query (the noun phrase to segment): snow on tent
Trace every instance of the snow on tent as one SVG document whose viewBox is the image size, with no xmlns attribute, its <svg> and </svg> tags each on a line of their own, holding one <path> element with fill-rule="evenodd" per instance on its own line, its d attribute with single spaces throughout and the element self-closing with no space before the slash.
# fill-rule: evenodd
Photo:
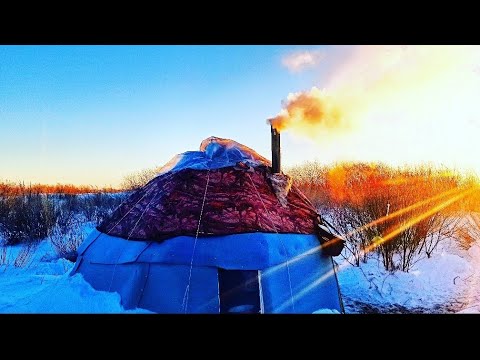
<svg viewBox="0 0 480 360">
<path fill-rule="evenodd" d="M 309 200 L 293 185 L 291 179 L 282 173 L 272 173 L 271 163 L 251 149 L 232 140 L 211 137 L 201 142 L 200 151 L 189 151 L 176 156 L 162 168 L 157 177 L 136 191 L 90 234 L 80 247 L 72 274 L 79 273 L 97 290 L 116 292 L 120 294 L 122 305 L 127 309 L 142 308 L 161 313 L 312 313 L 326 308 L 336 312 L 343 312 L 333 261 L 322 241 L 321 219 Z"/>
</svg>

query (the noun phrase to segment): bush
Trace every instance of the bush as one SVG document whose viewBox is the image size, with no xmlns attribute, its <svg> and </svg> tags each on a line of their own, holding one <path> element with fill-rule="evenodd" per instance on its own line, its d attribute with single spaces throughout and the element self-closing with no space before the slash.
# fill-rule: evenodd
<svg viewBox="0 0 480 360">
<path fill-rule="evenodd" d="M 145 169 L 135 172 L 129 174 L 124 177 L 121 183 L 120 188 L 125 191 L 130 191 L 135 190 L 147 184 L 151 180 L 157 176 L 161 168 L 162 167 L 157 167 L 150 169 Z"/>
<path fill-rule="evenodd" d="M 60 256 L 72 259 L 76 256 L 76 250 L 82 241 L 82 229 L 85 222 L 92 222 L 97 225 L 116 208 L 121 204 L 126 197 L 126 193 L 96 193 L 79 195 L 70 193 L 49 195 L 36 192 L 32 187 L 26 188 L 23 184 L 15 185 L 8 183 L 0 183 L 0 235 L 3 239 L 3 245 L 13 245 L 22 243 L 34 245 L 44 238 L 49 238 Z M 32 248 L 25 247 L 24 251 L 20 254 L 16 265 L 21 266 L 28 259 L 28 255 Z M 3 254 L 3 249 L 0 249 L 0 263 L 5 262 L 6 258 Z"/>
<path fill-rule="evenodd" d="M 8 263 L 7 253 L 7 249 L 9 249 L 2 243 L 0 243 L 0 266 Z"/>
<path fill-rule="evenodd" d="M 70 261 L 75 262 L 77 258 L 77 251 L 84 239 L 83 226 L 83 222 L 75 217 L 69 217 L 65 220 L 58 220 L 49 237 L 50 240 L 57 254 L 60 258 L 64 258 Z"/>
<path fill-rule="evenodd" d="M 39 243 L 39 242 L 35 241 L 37 242 L 30 242 L 23 245 L 14 262 L 14 266 L 17 267 L 24 267 L 29 263 L 32 258 Z"/>
<path fill-rule="evenodd" d="M 55 221 L 55 211 L 54 206 L 47 195 L 28 193 L 25 195 L 20 195 L 2 198 L 0 216 L 0 230 L 7 245 L 12 245 L 27 241 L 35 241 L 47 237 Z"/>
<path fill-rule="evenodd" d="M 86 194 L 82 196 L 81 202 L 81 206 L 82 212 L 85 217 L 87 221 L 91 221 L 98 225 L 108 216 L 126 199 L 127 195 L 126 193 L 109 194 L 99 193 L 94 194 Z"/>
<path fill-rule="evenodd" d="M 290 169 L 289 174 L 294 178 L 294 182 L 311 200 L 318 209 L 346 239 L 345 250 L 348 254 L 348 261 L 357 266 L 375 253 L 379 256 L 386 270 L 393 271 L 398 270 L 409 271 L 414 263 L 423 256 L 430 257 L 441 241 L 449 237 L 454 237 L 462 226 L 458 220 L 461 213 L 480 209 L 479 202 L 475 202 L 475 196 L 456 196 L 466 189 L 478 189 L 478 181 L 447 170 L 430 167 L 393 168 L 382 164 L 348 163 L 327 167 L 316 163 L 307 164 Z"/>
<path fill-rule="evenodd" d="M 83 225 L 87 222 L 93 222 L 96 226 L 117 207 L 122 203 L 125 198 L 126 194 L 108 194 L 97 193 L 93 194 L 87 194 L 77 197 L 68 196 L 61 204 L 61 208 L 58 213 L 56 222 L 49 236 L 49 238 L 58 256 L 74 262 L 77 257 L 77 250 L 84 239 Z"/>
</svg>

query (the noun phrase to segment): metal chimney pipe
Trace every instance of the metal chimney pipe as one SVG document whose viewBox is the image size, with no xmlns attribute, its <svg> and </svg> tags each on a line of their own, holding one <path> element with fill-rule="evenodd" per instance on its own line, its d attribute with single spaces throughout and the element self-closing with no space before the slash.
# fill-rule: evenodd
<svg viewBox="0 0 480 360">
<path fill-rule="evenodd" d="M 271 140 L 272 162 L 272 173 L 280 173 L 281 171 L 281 164 L 280 143 L 280 132 L 272 126 L 271 127 Z"/>
</svg>

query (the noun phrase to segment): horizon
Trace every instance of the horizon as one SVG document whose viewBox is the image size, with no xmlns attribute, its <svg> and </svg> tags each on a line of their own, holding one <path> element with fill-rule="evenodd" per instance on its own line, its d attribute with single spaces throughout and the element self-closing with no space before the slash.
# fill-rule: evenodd
<svg viewBox="0 0 480 360">
<path fill-rule="evenodd" d="M 346 167 L 358 165 L 366 165 L 375 168 L 385 168 L 390 171 L 397 172 L 406 172 L 418 170 L 431 170 L 435 175 L 459 176 L 460 179 L 471 179 L 472 176 L 480 182 L 480 176 L 477 172 L 473 171 L 464 170 L 439 164 L 428 162 L 421 164 L 414 164 L 394 165 L 379 161 L 375 162 L 361 161 L 343 161 L 328 163 L 322 163 L 316 160 L 306 160 L 300 163 L 296 163 L 289 166 L 282 166 L 281 171 L 288 173 L 292 171 L 298 174 L 298 170 L 306 169 L 311 165 L 316 165 L 325 166 L 329 171 L 341 167 Z M 46 187 L 52 190 L 56 187 L 68 187 L 72 186 L 78 190 L 84 188 L 88 188 L 100 190 L 109 190 L 122 191 L 122 186 L 113 187 L 109 185 L 75 184 L 58 182 L 54 183 L 27 182 L 22 180 L 18 181 L 14 181 L 4 178 L 0 178 L 0 185 L 4 185 L 16 187 L 18 186 L 33 187 Z M 145 168 L 132 171 L 126 175 L 137 175 L 143 171 L 148 170 L 154 170 L 151 168 Z M 121 186 L 123 178 L 119 182 Z"/>
<path fill-rule="evenodd" d="M 325 91 L 340 98 L 341 110 L 354 121 L 333 128 L 323 119 L 313 119 L 319 124 L 289 128 L 282 132 L 282 166 L 286 168 L 312 161 L 328 164 L 345 161 L 386 163 L 395 166 L 431 164 L 459 171 L 480 172 L 480 161 L 474 157 L 480 149 L 474 134 L 480 130 L 478 111 L 474 107 L 479 82 L 477 55 L 478 47 L 456 47 L 346 46 L 249 46 L 243 45 L 221 46 L 206 45 L 166 46 L 73 46 L 30 45 L 26 46 L 0 46 L 0 132 L 3 136 L 0 145 L 0 181 L 118 188 L 125 175 L 163 165 L 178 153 L 198 150 L 201 141 L 210 136 L 229 138 L 250 147 L 270 160 L 270 128 L 267 121 L 295 102 L 299 92 L 323 101 Z M 432 55 L 442 60 L 432 64 Z M 434 94 L 432 89 L 445 89 Z"/>
</svg>

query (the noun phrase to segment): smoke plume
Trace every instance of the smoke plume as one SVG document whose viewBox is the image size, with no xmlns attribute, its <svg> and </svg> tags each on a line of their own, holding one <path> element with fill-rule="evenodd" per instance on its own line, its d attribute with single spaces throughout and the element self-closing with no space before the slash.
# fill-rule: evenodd
<svg viewBox="0 0 480 360">
<path fill-rule="evenodd" d="M 329 47 L 324 50 L 324 57 L 317 67 L 323 81 L 318 86 L 303 92 L 289 94 L 278 115 L 268 121 L 279 130 L 308 136 L 322 145 L 322 155 L 334 159 L 358 161 L 382 161 L 397 165 L 426 161 L 450 165 L 466 165 L 480 170 L 480 158 L 473 154 L 480 154 L 480 143 L 477 138 L 480 131 L 480 107 L 478 103 L 480 91 L 480 46 L 360 46 L 346 47 Z"/>
</svg>

